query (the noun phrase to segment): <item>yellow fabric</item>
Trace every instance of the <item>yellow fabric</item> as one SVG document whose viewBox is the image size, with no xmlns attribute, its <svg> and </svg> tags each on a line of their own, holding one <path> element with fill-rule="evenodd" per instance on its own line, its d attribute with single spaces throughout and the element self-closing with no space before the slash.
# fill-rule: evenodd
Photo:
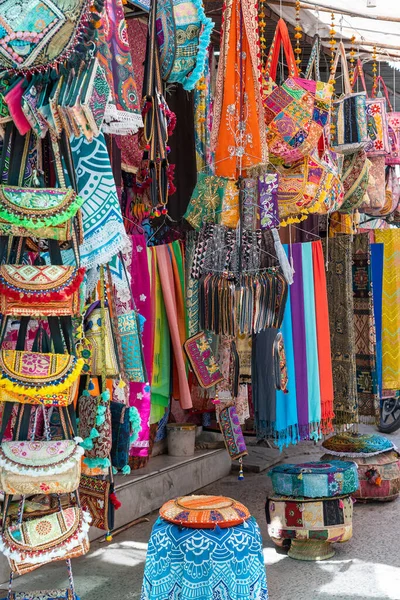
<svg viewBox="0 0 400 600">
<path fill-rule="evenodd" d="M 383 288 L 382 299 L 382 381 L 383 389 L 400 389 L 400 229 L 375 230 L 375 242 L 384 244 Z"/>
</svg>

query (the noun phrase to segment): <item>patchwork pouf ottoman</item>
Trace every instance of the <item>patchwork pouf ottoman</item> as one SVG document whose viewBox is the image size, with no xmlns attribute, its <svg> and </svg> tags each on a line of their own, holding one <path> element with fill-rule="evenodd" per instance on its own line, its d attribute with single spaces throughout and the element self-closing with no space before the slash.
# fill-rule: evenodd
<svg viewBox="0 0 400 600">
<path fill-rule="evenodd" d="M 197 496 L 184 497 L 169 501 L 160 510 L 160 516 L 153 528 L 147 552 L 141 600 L 196 600 L 230 599 L 239 600 L 268 600 L 268 594 L 260 531 L 255 519 L 251 517 L 246 507 L 232 499 L 219 496 Z"/>
<path fill-rule="evenodd" d="M 400 489 L 400 456 L 392 442 L 383 436 L 375 434 L 342 433 L 325 440 L 322 445 L 327 453 L 320 459 L 324 462 L 334 459 L 345 461 L 352 460 L 357 464 L 360 484 L 358 490 L 353 493 L 353 497 L 362 502 L 379 501 L 391 501 L 398 497 Z"/>
<path fill-rule="evenodd" d="M 324 560 L 332 557 L 335 553 L 331 543 L 348 541 L 352 536 L 353 499 L 351 495 L 358 487 L 357 466 L 351 462 L 331 461 L 324 463 L 284 464 L 276 466 L 268 473 L 272 480 L 274 492 L 274 496 L 268 499 L 266 505 L 266 514 L 269 536 L 278 546 L 289 547 L 288 554 L 291 558 L 302 560 Z"/>
</svg>

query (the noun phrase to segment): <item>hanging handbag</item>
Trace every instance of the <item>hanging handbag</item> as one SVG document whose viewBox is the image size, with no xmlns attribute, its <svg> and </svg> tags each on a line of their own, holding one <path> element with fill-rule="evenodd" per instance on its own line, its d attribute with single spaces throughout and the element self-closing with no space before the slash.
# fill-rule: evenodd
<svg viewBox="0 0 400 600">
<path fill-rule="evenodd" d="M 35 404 L 66 406 L 72 403 L 75 397 L 78 381 L 83 365 L 83 359 L 76 359 L 73 355 L 9 350 L 0 350 L 0 388 L 2 401 Z"/>
<path fill-rule="evenodd" d="M 84 279 L 85 269 L 59 265 L 0 265 L 0 313 L 6 316 L 22 317 L 27 316 L 35 317 L 62 316 L 79 316 L 83 305 L 82 290 L 81 285 Z"/>
<path fill-rule="evenodd" d="M 385 158 L 384 154 L 379 156 L 374 156 L 369 158 L 370 163 L 369 177 L 369 181 L 364 201 L 360 207 L 360 211 L 368 213 L 375 210 L 379 211 L 384 206 L 386 199 L 385 163 Z"/>
<path fill-rule="evenodd" d="M 73 558 L 86 554 L 89 549 L 89 543 L 88 534 L 91 515 L 77 507 L 70 507 L 58 512 L 31 520 L 26 520 L 16 524 L 7 523 L 0 541 L 0 551 L 8 558 L 12 572 L 18 574 L 24 574 L 33 570 L 46 563 Z"/>
<path fill-rule="evenodd" d="M 74 190 L 65 188 L 26 188 L 4 185 L 0 185 L 0 234 L 49 239 L 55 239 L 59 241 L 65 241 L 71 239 L 73 231 L 73 220 L 83 203 L 83 198 L 77 195 Z"/>
<path fill-rule="evenodd" d="M 82 445 L 85 451 L 84 463 L 89 469 L 96 468 L 106 468 L 110 467 L 110 462 L 109 458 L 112 445 L 112 433 L 110 408 L 108 399 L 104 401 L 101 393 L 99 396 L 83 395 L 79 398 L 79 434 L 83 441 Z"/>
<path fill-rule="evenodd" d="M 206 335 L 204 331 L 202 331 L 184 342 L 184 348 L 191 366 L 200 386 L 206 389 L 214 386 L 224 380 L 223 374 L 220 369 Z"/>
<path fill-rule="evenodd" d="M 140 430 L 140 417 L 136 407 L 128 407 L 124 404 L 116 402 L 110 402 L 112 426 L 112 443 L 111 458 L 112 466 L 118 470 L 122 470 L 123 474 L 130 474 L 130 469 L 128 465 L 129 459 L 129 450 L 131 445 L 138 437 Z"/>
<path fill-rule="evenodd" d="M 359 207 L 363 203 L 368 186 L 371 163 L 367 157 L 363 149 L 357 152 L 345 156 L 343 160 L 342 174 L 341 177 L 344 189 L 344 201 L 339 212 L 351 212 Z"/>
<path fill-rule="evenodd" d="M 367 96 L 366 103 L 367 126 L 368 142 L 364 148 L 368 157 L 387 155 L 390 150 L 388 131 L 388 124 L 386 102 L 385 98 L 381 97 L 368 98 L 368 94 L 361 60 L 358 59 L 352 84 L 353 90 L 358 77 L 360 77 L 363 88 Z"/>
<path fill-rule="evenodd" d="M 233 405 L 225 406 L 222 409 L 218 409 L 218 421 L 224 440 L 225 445 L 232 460 L 240 459 L 242 457 L 248 454 L 239 418 L 237 413 L 236 406 L 232 404 Z"/>
<path fill-rule="evenodd" d="M 388 135 L 389 143 L 388 152 L 386 155 L 386 165 L 400 165 L 400 112 L 394 111 L 390 101 L 389 94 L 384 79 L 379 75 L 376 79 L 376 87 L 381 86 L 387 103 L 387 115 Z M 380 100 L 380 98 L 376 98 L 374 99 Z"/>
<path fill-rule="evenodd" d="M 91 526 L 109 532 L 113 530 L 115 517 L 115 508 L 119 508 L 120 504 L 116 498 L 113 488 L 113 484 L 106 479 L 99 478 L 82 475 L 79 487 L 79 496 L 81 505 L 84 510 L 90 513 L 92 519 Z"/>
<path fill-rule="evenodd" d="M 145 320 L 143 317 L 134 310 L 117 317 L 118 324 L 118 328 L 121 344 L 123 363 L 123 369 L 126 379 L 131 382 L 147 382 L 147 376 L 145 367 L 141 334 Z"/>
<path fill-rule="evenodd" d="M 24 72 L 30 69 L 34 71 L 41 67 L 49 68 L 66 60 L 84 32 L 90 14 L 89 10 L 91 5 L 90 0 L 65 0 L 61 3 L 54 3 L 50 0 L 32 0 L 28 2 L 23 2 L 18 5 L 18 10 L 13 10 L 12 6 L 4 7 L 0 15 L 0 67 L 4 69 L 20 70 Z"/>
<path fill-rule="evenodd" d="M 308 155 L 317 148 L 319 140 L 329 119 L 333 86 L 329 83 L 300 78 L 286 23 L 281 18 L 278 22 L 266 64 L 265 76 L 267 81 L 263 99 L 265 122 L 267 126 L 267 139 L 269 152 L 278 157 L 288 164 L 293 163 Z M 280 87 L 275 83 L 281 45 L 282 43 L 289 70 L 289 77 Z M 308 75 L 310 77 L 314 61 L 310 62 Z M 318 72 L 318 56 L 314 56 L 316 63 Z M 318 40 L 314 48 L 318 48 Z"/>
<path fill-rule="evenodd" d="M 81 470 L 81 457 L 84 451 L 74 440 L 64 440 L 62 441 L 22 441 L 2 442 L 0 450 L 0 488 L 6 494 L 16 495 L 51 494 L 69 493 L 75 491 L 79 485 Z"/>
<path fill-rule="evenodd" d="M 208 48 L 214 23 L 205 14 L 202 0 L 157 0 L 157 10 L 156 17 L 157 37 L 160 60 L 160 72 L 164 81 L 170 83 L 180 83 L 186 91 L 191 91 L 202 76 L 204 71 Z"/>
<path fill-rule="evenodd" d="M 91 367 L 90 371 L 92 376 L 100 376 L 105 373 L 108 377 L 114 377 L 118 376 L 120 371 L 118 363 L 110 315 L 107 307 L 104 308 L 104 325 L 102 321 L 102 311 L 100 301 L 96 301 L 89 308 L 85 316 L 84 326 L 85 332 L 85 336 L 92 346 Z M 104 334 L 104 347 L 103 351 L 101 350 L 102 338 Z M 105 366 L 103 363 L 105 358 Z"/>
<path fill-rule="evenodd" d="M 365 92 L 353 93 L 350 80 L 345 49 L 343 43 L 340 41 L 334 63 L 331 77 L 333 78 L 340 58 L 342 66 L 342 70 L 344 83 L 344 94 L 337 100 L 333 101 L 332 110 L 332 123 L 331 146 L 334 151 L 345 154 L 352 153 L 365 148 L 369 142 L 367 124 L 366 102 L 367 98 Z"/>
</svg>

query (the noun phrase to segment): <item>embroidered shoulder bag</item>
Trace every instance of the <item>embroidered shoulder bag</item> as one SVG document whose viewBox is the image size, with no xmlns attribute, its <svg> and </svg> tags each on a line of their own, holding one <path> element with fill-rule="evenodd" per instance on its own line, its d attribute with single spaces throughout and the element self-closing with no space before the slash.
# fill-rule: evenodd
<svg viewBox="0 0 400 600">
<path fill-rule="evenodd" d="M 145 367 L 141 334 L 145 319 L 138 313 L 134 310 L 128 312 L 118 316 L 118 328 L 121 344 L 124 374 L 129 382 L 147 382 L 147 375 Z"/>
<path fill-rule="evenodd" d="M 201 332 L 185 341 L 184 348 L 192 368 L 201 387 L 207 389 L 219 383 L 224 380 L 222 372 L 216 361 L 215 357 L 206 335 L 205 332 Z"/>
<path fill-rule="evenodd" d="M 112 425 L 112 443 L 111 458 L 112 466 L 118 470 L 122 470 L 122 474 L 129 474 L 130 470 L 128 463 L 129 461 L 129 450 L 131 445 L 138 437 L 140 430 L 140 417 L 136 407 L 129 407 L 124 404 L 116 402 L 110 402 Z"/>
<path fill-rule="evenodd" d="M 342 175 L 341 177 L 344 189 L 344 201 L 339 212 L 351 212 L 360 206 L 364 200 L 365 195 L 368 187 L 371 163 L 366 156 L 365 150 L 362 149 L 357 152 L 345 156 L 343 160 Z"/>
<path fill-rule="evenodd" d="M 267 126 L 267 140 L 270 153 L 280 158 L 287 164 L 293 163 L 310 154 L 317 146 L 324 129 L 328 122 L 329 118 L 333 88 L 331 84 L 300 78 L 286 23 L 281 18 L 278 23 L 267 61 L 266 68 L 266 83 L 263 102 L 264 106 L 265 122 Z M 289 78 L 279 87 L 275 82 L 281 45 L 282 43 L 289 70 Z M 317 39 L 307 74 L 311 75 L 312 65 L 316 60 L 316 69 L 318 74 L 319 47 Z"/>
<path fill-rule="evenodd" d="M 119 375 L 119 368 L 113 332 L 110 315 L 108 307 L 104 307 L 104 319 L 102 319 L 102 310 L 100 301 L 96 301 L 89 308 L 85 316 L 85 321 L 84 326 L 86 339 L 89 341 L 92 347 L 91 366 L 90 372 L 92 376 L 101 376 L 105 372 L 108 377 L 115 377 Z M 102 352 L 101 347 L 103 335 L 104 335 L 104 347 Z"/>
<path fill-rule="evenodd" d="M 66 406 L 72 403 L 75 397 L 78 381 L 84 361 L 71 355 L 10 350 L 0 350 L 0 388 L 3 401 L 31 404 L 38 404 L 62 406 Z"/>
<path fill-rule="evenodd" d="M 343 43 L 340 42 L 337 51 L 331 77 L 333 78 L 340 58 L 341 61 L 344 84 L 344 95 L 337 100 L 333 101 L 331 146 L 336 152 L 345 154 L 352 153 L 365 148 L 369 142 L 367 126 L 367 122 L 366 103 L 367 97 L 365 92 L 355 93 L 352 92 L 345 49 Z"/>
<path fill-rule="evenodd" d="M 388 112 L 387 113 L 388 130 L 389 146 L 388 153 L 386 156 L 386 165 L 400 165 L 400 113 L 393 110 L 386 85 L 384 80 L 381 76 L 377 76 L 377 85 L 381 85 L 386 99 Z"/>
<path fill-rule="evenodd" d="M 83 395 L 79 398 L 79 435 L 83 439 L 82 446 L 85 451 L 83 470 L 97 468 L 106 468 L 110 467 L 110 462 L 109 458 L 112 445 L 112 436 L 111 417 L 109 401 L 104 399 L 101 393 L 99 396 Z M 107 391 L 103 393 L 108 396 Z"/>
<path fill-rule="evenodd" d="M 214 24 L 205 14 L 202 0 L 157 0 L 157 12 L 156 16 L 157 36 L 160 58 L 160 69 L 163 80 L 172 83 L 181 83 L 184 89 L 188 91 L 193 90 L 196 84 L 203 75 L 208 47 L 210 43 L 211 34 Z"/>
<path fill-rule="evenodd" d="M 6 0 L 3 4 L 0 15 L 0 68 L 18 71 L 34 70 L 40 67 L 48 68 L 66 59 L 78 41 L 88 23 L 89 17 L 90 0 L 64 0 L 60 3 L 52 0 L 32 0 L 19 2 L 16 6 L 13 0 Z"/>
<path fill-rule="evenodd" d="M 52 316 L 80 316 L 83 301 L 81 285 L 84 279 L 85 269 L 59 265 L 0 265 L 0 311 L 3 315 L 16 317 L 33 316 L 47 317 Z"/>
<path fill-rule="evenodd" d="M 6 185 L 1 185 L 0 190 L 0 229 L 1 235 L 12 235 L 26 237 L 33 237 L 63 241 L 70 240 L 73 232 L 73 225 L 72 220 L 76 215 L 83 203 L 83 198 L 77 195 L 75 191 L 69 188 L 25 188 Z"/>
<path fill-rule="evenodd" d="M 367 130 L 368 138 L 368 142 L 364 148 L 368 157 L 387 155 L 390 149 L 388 131 L 388 123 L 387 116 L 386 99 L 383 97 L 368 98 L 366 83 L 361 60 L 358 58 L 357 65 L 352 83 L 353 90 L 358 78 L 360 78 L 364 90 L 367 96 L 366 101 Z"/>
<path fill-rule="evenodd" d="M 27 496 L 37 494 L 69 493 L 75 491 L 79 485 L 81 470 L 81 458 L 84 451 L 74 440 L 50 441 L 22 441 L 2 442 L 0 450 L 0 488 L 6 494 Z"/>
<path fill-rule="evenodd" d="M 24 574 L 33 570 L 46 563 L 73 558 L 86 554 L 89 549 L 89 542 L 88 535 L 90 520 L 90 515 L 77 507 L 70 507 L 55 513 L 15 524 L 7 523 L 0 541 L 0 550 L 8 559 L 13 573 Z"/>
</svg>

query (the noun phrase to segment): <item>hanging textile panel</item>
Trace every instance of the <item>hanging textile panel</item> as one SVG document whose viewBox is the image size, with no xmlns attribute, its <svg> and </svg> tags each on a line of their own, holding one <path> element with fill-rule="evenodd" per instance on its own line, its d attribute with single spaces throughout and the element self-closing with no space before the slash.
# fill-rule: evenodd
<svg viewBox="0 0 400 600">
<path fill-rule="evenodd" d="M 365 422 L 375 422 L 379 417 L 380 412 L 376 363 L 376 336 L 373 309 L 371 259 L 371 253 L 368 233 L 362 233 L 354 237 L 353 248 L 353 288 L 354 310 L 355 349 L 358 404 L 360 419 Z"/>
<path fill-rule="evenodd" d="M 334 406 L 336 426 L 358 422 L 358 406 L 356 378 L 354 315 L 352 264 L 352 236 L 342 235 L 331 239 L 327 243 L 324 239 L 324 248 L 325 260 L 328 260 L 327 283 L 333 377 L 334 393 Z"/>
<path fill-rule="evenodd" d="M 400 389 L 400 229 L 375 230 L 375 242 L 384 244 L 383 284 L 382 301 L 382 384 L 383 389 Z"/>
<path fill-rule="evenodd" d="M 259 36 L 257 20 L 257 5 L 249 0 L 228 0 L 225 5 L 215 97 L 214 104 L 213 126 L 211 136 L 211 146 L 215 153 L 215 174 L 235 179 L 241 171 L 267 162 L 268 156 L 266 140 L 263 109 L 259 81 L 260 74 L 259 65 Z"/>
<path fill-rule="evenodd" d="M 372 288 L 373 294 L 373 303 L 374 319 L 376 335 L 376 363 L 379 394 L 381 398 L 382 392 L 382 298 L 383 276 L 384 248 L 384 243 L 374 243 L 370 245 L 371 253 Z"/>
</svg>

